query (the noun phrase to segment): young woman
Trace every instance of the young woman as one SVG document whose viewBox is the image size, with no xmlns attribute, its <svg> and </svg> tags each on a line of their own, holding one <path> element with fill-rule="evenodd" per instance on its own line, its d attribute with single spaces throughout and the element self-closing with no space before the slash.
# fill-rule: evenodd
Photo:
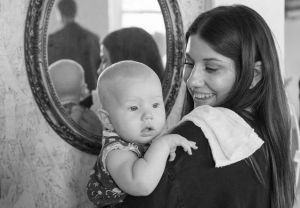
<svg viewBox="0 0 300 208">
<path fill-rule="evenodd" d="M 186 35 L 187 44 L 184 71 L 184 77 L 189 92 L 187 102 L 191 101 L 192 108 L 207 105 L 215 107 L 224 107 L 231 110 L 239 115 L 251 126 L 265 143 L 256 152 L 246 159 L 221 168 L 215 168 L 212 149 L 201 129 L 191 122 L 184 122 L 172 131 L 188 139 L 197 142 L 198 150 L 188 157 L 181 151 L 176 152 L 176 160 L 168 164 L 158 186 L 151 195 L 144 197 L 127 197 L 122 207 L 170 207 L 174 208 L 178 207 L 233 208 L 292 208 L 294 200 L 294 177 L 290 149 L 290 122 L 288 105 L 284 89 L 275 45 L 272 33 L 263 18 L 255 11 L 245 6 L 239 5 L 218 7 L 199 15 L 190 27 Z M 215 134 L 227 133 L 226 129 Z"/>
</svg>

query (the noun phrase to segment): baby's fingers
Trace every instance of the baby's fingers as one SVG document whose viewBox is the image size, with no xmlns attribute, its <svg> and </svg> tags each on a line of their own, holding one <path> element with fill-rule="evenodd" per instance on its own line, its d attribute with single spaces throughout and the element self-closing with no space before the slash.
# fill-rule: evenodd
<svg viewBox="0 0 300 208">
<path fill-rule="evenodd" d="M 192 149 L 196 149 L 199 147 L 197 147 L 195 142 L 189 141 L 185 142 L 184 142 L 182 146 L 185 152 L 186 152 L 190 155 L 192 155 Z"/>
<path fill-rule="evenodd" d="M 196 146 L 196 142 L 189 141 L 190 145 L 190 147 L 194 149 L 198 149 L 197 144 Z"/>
<path fill-rule="evenodd" d="M 192 155 L 192 151 L 190 146 L 186 145 L 181 146 L 183 147 L 184 151 L 188 153 L 190 155 Z"/>
<path fill-rule="evenodd" d="M 174 152 L 170 152 L 169 157 L 169 161 L 174 161 L 176 156 L 175 150 Z"/>
</svg>

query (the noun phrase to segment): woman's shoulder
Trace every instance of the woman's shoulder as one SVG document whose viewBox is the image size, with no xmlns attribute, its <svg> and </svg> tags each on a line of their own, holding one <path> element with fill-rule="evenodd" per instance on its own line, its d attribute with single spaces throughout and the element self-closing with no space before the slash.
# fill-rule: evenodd
<svg viewBox="0 0 300 208">
<path fill-rule="evenodd" d="M 207 139 L 204 134 L 201 128 L 197 126 L 191 121 L 184 121 L 174 128 L 171 133 L 178 134 L 182 136 L 191 141 L 195 141 L 198 148 L 198 149 L 193 151 L 193 155 L 191 156 L 185 153 L 182 149 L 178 149 L 176 152 L 176 157 L 174 162 L 168 163 L 168 165 L 171 164 L 175 167 L 181 166 L 182 161 L 183 162 L 187 164 L 186 165 L 190 164 L 192 167 L 194 162 L 195 162 L 200 165 L 201 164 L 214 166 L 214 161 L 212 157 L 210 146 Z"/>
<path fill-rule="evenodd" d="M 174 134 L 178 134 L 182 136 L 191 141 L 197 142 L 196 143 L 198 147 L 198 149 L 192 153 L 194 154 L 194 152 L 202 152 L 204 149 L 205 151 L 203 152 L 207 152 L 206 150 L 211 148 L 210 147 L 208 141 L 203 132 L 201 128 L 193 123 L 192 121 L 186 121 L 182 122 L 174 128 L 172 130 L 170 133 Z M 180 149 L 176 152 L 177 155 L 177 152 L 180 154 L 180 152 L 184 153 L 184 151 Z M 189 155 L 185 154 L 183 155 L 187 155 L 187 156 Z"/>
<path fill-rule="evenodd" d="M 188 139 L 191 138 L 192 140 L 196 140 L 195 136 L 197 136 L 198 139 L 205 139 L 205 137 L 201 128 L 197 126 L 191 121 L 186 121 L 179 123 L 177 126 L 172 129 L 170 133 L 174 134 L 178 134 L 185 137 Z M 188 138 L 186 137 L 190 137 Z"/>
</svg>

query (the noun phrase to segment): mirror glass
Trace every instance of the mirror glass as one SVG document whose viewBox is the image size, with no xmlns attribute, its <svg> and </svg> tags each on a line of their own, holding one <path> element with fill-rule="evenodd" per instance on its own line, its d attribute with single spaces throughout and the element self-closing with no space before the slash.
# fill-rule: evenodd
<svg viewBox="0 0 300 208">
<path fill-rule="evenodd" d="M 110 64 L 122 60 L 129 59 L 145 63 L 151 67 L 161 78 L 165 105 L 168 116 L 175 102 L 179 90 L 183 63 L 184 39 L 181 15 L 177 1 L 171 0 L 66 0 L 67 5 L 60 5 L 58 0 L 30 0 L 26 19 L 24 45 L 26 69 L 32 92 L 40 110 L 47 121 L 60 137 L 73 146 L 87 153 L 98 154 L 101 148 L 101 138 L 102 134 L 101 123 L 97 114 L 99 107 L 98 98 L 95 91 L 97 79 L 102 70 Z M 144 62 L 145 57 L 153 59 L 149 61 L 150 64 L 157 63 L 153 66 Z M 72 6 L 68 4 L 71 2 L 76 3 Z M 65 15 L 60 14 L 64 9 Z M 149 51 L 149 47 L 154 50 Z"/>
<path fill-rule="evenodd" d="M 48 55 L 49 75 L 59 100 L 73 121 L 89 132 L 97 135 L 101 135 L 101 124 L 98 120 L 97 113 L 100 107 L 96 90 L 97 77 L 109 64 L 126 59 L 131 59 L 137 61 L 143 62 L 155 70 L 161 79 L 162 79 L 166 61 L 166 34 L 164 21 L 160 6 L 157 0 L 87 0 L 83 1 L 75 0 L 54 1 L 50 15 L 48 29 Z M 84 72 L 84 76 L 80 76 L 79 68 L 74 64 L 80 64 Z M 81 82 L 80 77 L 84 79 Z"/>
</svg>

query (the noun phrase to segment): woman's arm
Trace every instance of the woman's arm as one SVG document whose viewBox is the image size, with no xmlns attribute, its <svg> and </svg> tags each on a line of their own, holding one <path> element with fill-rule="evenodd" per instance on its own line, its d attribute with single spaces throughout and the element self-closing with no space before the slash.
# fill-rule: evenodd
<svg viewBox="0 0 300 208">
<path fill-rule="evenodd" d="M 171 135 L 165 135 L 155 140 L 150 146 L 145 154 L 143 158 L 138 158 L 133 152 L 122 150 L 114 150 L 109 153 L 106 159 L 107 168 L 110 174 L 118 186 L 125 192 L 131 195 L 138 196 L 143 196 L 148 195 L 154 190 L 158 183 L 163 173 L 165 166 L 167 160 L 170 153 L 175 152 L 176 146 L 181 146 L 189 154 L 191 154 L 191 148 L 195 149 L 197 148 L 194 142 L 191 142 L 182 137 L 178 135 L 173 134 Z"/>
</svg>

